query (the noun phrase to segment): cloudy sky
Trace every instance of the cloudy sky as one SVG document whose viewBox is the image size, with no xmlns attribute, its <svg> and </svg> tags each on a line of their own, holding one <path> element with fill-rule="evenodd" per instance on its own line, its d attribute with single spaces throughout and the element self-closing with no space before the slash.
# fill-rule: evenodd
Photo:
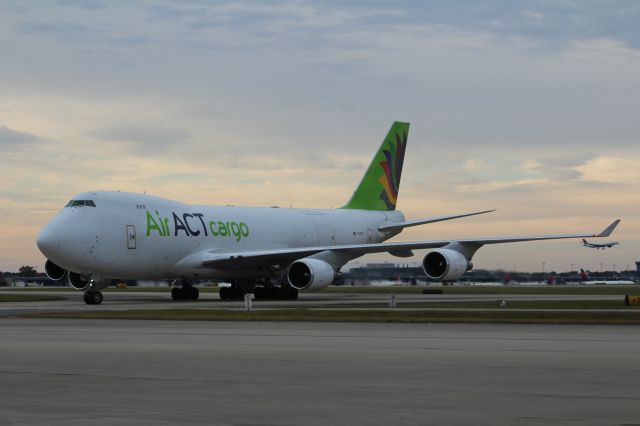
<svg viewBox="0 0 640 426">
<path fill-rule="evenodd" d="M 567 232 L 597 232 L 617 217 L 624 219 L 615 236 L 622 246 L 602 252 L 580 247 L 577 241 L 534 243 L 483 248 L 474 258 L 478 267 L 526 270 L 568 270 L 571 264 L 595 270 L 633 266 L 640 255 L 640 3 L 634 1 L 486 1 L 418 1 L 252 2 L 63 0 L 48 2 L 0 1 L 0 208 L 0 270 L 14 270 L 27 263 L 42 269 L 45 260 L 33 242 L 38 231 L 75 193 L 91 189 L 140 191 L 193 203 L 309 207 L 338 207 L 347 200 L 393 120 L 412 122 L 398 206 L 410 218 L 490 208 L 499 210 L 487 216 L 415 228 L 396 238 L 402 240 Z M 395 259 L 389 256 L 367 256 L 361 262 Z"/>
</svg>

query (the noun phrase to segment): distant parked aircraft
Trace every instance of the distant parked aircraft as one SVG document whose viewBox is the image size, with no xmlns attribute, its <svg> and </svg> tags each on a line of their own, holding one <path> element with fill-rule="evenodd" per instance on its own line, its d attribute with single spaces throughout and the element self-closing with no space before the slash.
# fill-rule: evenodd
<svg viewBox="0 0 640 426">
<path fill-rule="evenodd" d="M 602 249 L 610 248 L 618 245 L 619 243 L 616 241 L 612 242 L 600 243 L 589 243 L 586 239 L 582 239 L 583 245 L 584 246 L 589 248 Z"/>
</svg>

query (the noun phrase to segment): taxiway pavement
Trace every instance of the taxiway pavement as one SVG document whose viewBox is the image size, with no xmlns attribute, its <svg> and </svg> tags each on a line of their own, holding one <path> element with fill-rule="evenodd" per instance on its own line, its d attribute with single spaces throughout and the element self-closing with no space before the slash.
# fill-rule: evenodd
<svg viewBox="0 0 640 426">
<path fill-rule="evenodd" d="M 629 326 L 564 326 L 432 324 L 277 323 L 35 319 L 5 318 L 0 319 L 0 425 L 37 425 L 178 424 L 189 425 L 429 425 L 637 424 L 640 399 L 640 328 Z"/>
</svg>

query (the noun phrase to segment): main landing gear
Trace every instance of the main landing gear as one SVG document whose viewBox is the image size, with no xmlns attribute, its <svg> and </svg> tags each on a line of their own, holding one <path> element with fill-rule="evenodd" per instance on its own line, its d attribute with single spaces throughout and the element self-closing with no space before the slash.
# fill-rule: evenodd
<svg viewBox="0 0 640 426">
<path fill-rule="evenodd" d="M 296 300 L 298 297 L 298 290 L 288 285 L 282 285 L 278 287 L 272 286 L 256 286 L 254 289 L 254 296 L 256 300 Z"/>
<path fill-rule="evenodd" d="M 243 300 L 246 293 L 241 287 L 232 285 L 231 287 L 219 287 L 219 295 L 221 300 Z"/>
<path fill-rule="evenodd" d="M 93 305 L 97 305 L 101 304 L 103 300 L 103 296 L 101 292 L 96 290 L 89 290 L 84 293 L 84 300 L 86 304 Z"/>
<path fill-rule="evenodd" d="M 173 300 L 190 300 L 194 301 L 199 299 L 199 292 L 198 288 L 194 287 L 187 281 L 183 281 L 182 287 L 173 287 L 171 291 L 171 295 Z"/>
<path fill-rule="evenodd" d="M 275 286 L 267 285 L 255 285 L 251 291 L 251 287 L 237 283 L 232 283 L 232 285 L 227 287 L 220 287 L 219 292 L 221 300 L 243 300 L 245 294 L 253 292 L 255 300 L 296 300 L 298 297 L 298 291 L 288 285 Z"/>
</svg>

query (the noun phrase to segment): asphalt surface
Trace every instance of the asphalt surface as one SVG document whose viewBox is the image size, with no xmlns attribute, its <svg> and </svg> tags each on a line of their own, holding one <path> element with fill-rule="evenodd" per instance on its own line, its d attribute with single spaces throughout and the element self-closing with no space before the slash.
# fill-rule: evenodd
<svg viewBox="0 0 640 426">
<path fill-rule="evenodd" d="M 104 292 L 104 301 L 100 306 L 84 304 L 82 292 L 30 291 L 6 291 L 7 294 L 51 295 L 65 297 L 65 300 L 55 301 L 23 302 L 0 302 L 0 317 L 14 317 L 20 313 L 43 312 L 144 309 L 196 308 L 237 309 L 244 309 L 244 303 L 240 301 L 221 301 L 217 293 L 200 293 L 200 301 L 172 301 L 168 287 L 166 292 L 135 292 L 131 291 L 113 292 Z M 253 301 L 255 309 L 286 308 L 339 308 L 343 306 L 350 309 L 360 306 L 369 307 L 376 305 L 382 308 L 387 306 L 390 295 L 378 294 L 302 293 L 297 301 Z M 412 303 L 479 301 L 495 301 L 497 309 L 499 300 L 516 301 L 559 300 L 618 300 L 623 308 L 624 297 L 619 295 L 522 295 L 474 294 L 445 295 L 399 294 L 396 297 L 397 306 Z"/>
<path fill-rule="evenodd" d="M 206 424 L 211 425 L 514 425 L 553 424 L 564 425 L 639 424 L 638 405 L 640 401 L 640 329 L 635 327 L 601 326 L 569 326 L 377 324 L 167 322 L 157 321 L 16 319 L 0 319 L 0 390 L 0 425 Z"/>
</svg>

